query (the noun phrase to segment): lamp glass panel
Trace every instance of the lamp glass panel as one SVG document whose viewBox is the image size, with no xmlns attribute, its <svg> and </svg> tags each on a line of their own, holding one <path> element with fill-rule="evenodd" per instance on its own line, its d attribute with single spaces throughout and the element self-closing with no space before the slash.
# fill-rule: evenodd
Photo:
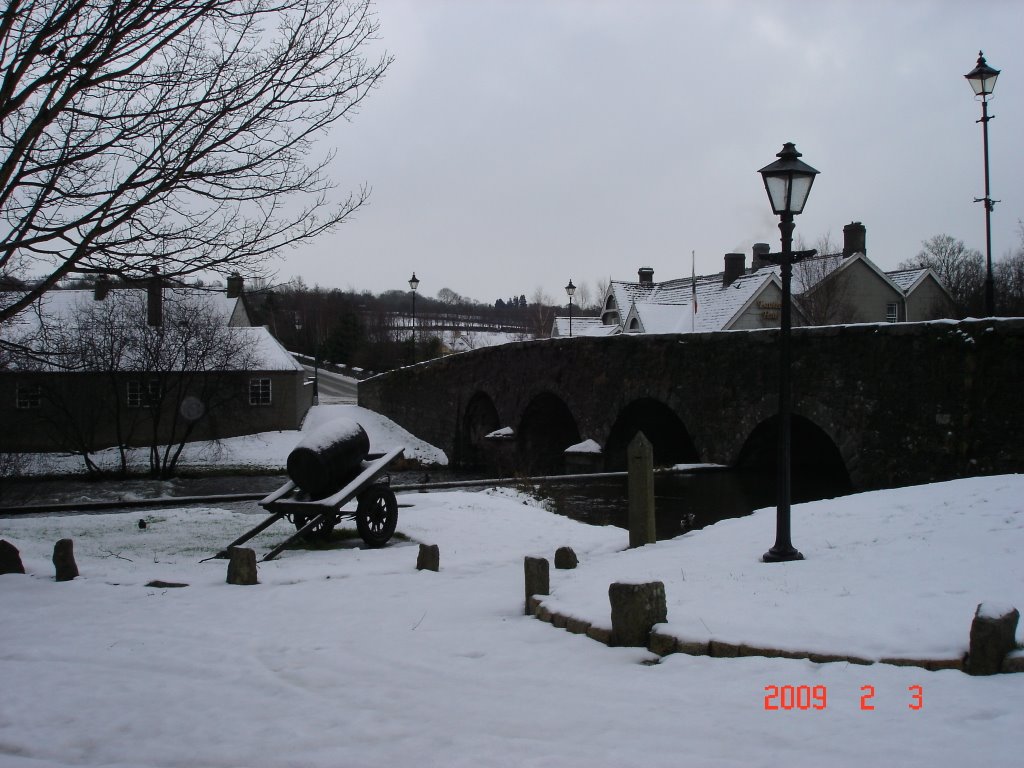
<svg viewBox="0 0 1024 768">
<path fill-rule="evenodd" d="M 795 175 L 792 180 L 792 185 L 790 207 L 791 212 L 795 214 L 801 213 L 808 197 L 810 189 L 814 179 L 814 175 Z"/>
<path fill-rule="evenodd" d="M 979 73 L 975 76 L 967 76 L 975 95 L 992 95 L 999 72 L 992 69 L 990 72 L 985 74 Z"/>
<path fill-rule="evenodd" d="M 783 176 L 773 176 L 765 177 L 764 181 L 774 213 L 777 215 L 785 213 L 788 200 L 789 184 L 790 179 L 788 175 Z"/>
</svg>

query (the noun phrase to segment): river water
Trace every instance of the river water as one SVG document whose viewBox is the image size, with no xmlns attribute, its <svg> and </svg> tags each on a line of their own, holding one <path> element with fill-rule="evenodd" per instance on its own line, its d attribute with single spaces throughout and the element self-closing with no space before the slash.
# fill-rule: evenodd
<svg viewBox="0 0 1024 768">
<path fill-rule="evenodd" d="M 756 509 L 775 505 L 775 473 L 757 470 L 705 470 L 687 474 L 657 475 L 655 481 L 656 532 L 658 539 L 668 539 L 687 531 L 701 528 L 723 519 L 744 516 Z M 0 491 L 0 506 L 162 498 L 239 493 L 271 493 L 288 479 L 283 475 L 257 475 L 253 476 L 210 476 L 159 481 L 138 479 L 122 481 L 91 482 L 84 480 L 6 481 Z M 536 484 L 519 484 L 520 489 L 549 500 L 555 512 L 591 524 L 628 527 L 628 488 L 626 478 L 598 478 L 570 481 L 546 481 Z M 837 496 L 850 492 L 844 480 L 819 473 L 795 473 L 793 479 L 793 503 Z M 421 472 L 398 472 L 391 477 L 395 485 L 470 479 L 457 471 L 430 471 L 429 479 Z M 235 510 L 262 514 L 263 510 L 254 501 L 217 504 Z"/>
</svg>

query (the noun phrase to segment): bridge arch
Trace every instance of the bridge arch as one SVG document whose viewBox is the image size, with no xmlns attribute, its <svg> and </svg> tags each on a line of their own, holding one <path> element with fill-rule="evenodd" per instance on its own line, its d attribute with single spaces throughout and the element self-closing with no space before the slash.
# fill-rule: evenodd
<svg viewBox="0 0 1024 768">
<path fill-rule="evenodd" d="M 563 453 L 565 449 L 581 440 L 578 425 L 566 403 L 554 393 L 544 392 L 534 397 L 525 408 L 516 432 L 517 448 L 520 464 L 532 473 L 553 473 L 561 471 L 563 464 Z"/>
<path fill-rule="evenodd" d="M 460 432 L 460 451 L 459 462 L 464 467 L 476 467 L 485 463 L 484 448 L 484 437 L 502 426 L 497 409 L 491 397 L 486 392 L 478 391 L 470 399 L 465 409 Z"/>
<path fill-rule="evenodd" d="M 800 490 L 812 485 L 845 490 L 851 489 L 850 476 L 840 450 L 828 433 L 811 420 L 798 414 L 793 414 L 791 425 L 791 474 L 794 499 L 798 499 L 804 495 Z M 756 426 L 743 445 L 735 462 L 736 468 L 744 470 L 777 471 L 779 422 L 777 414 L 766 419 Z"/>
<path fill-rule="evenodd" d="M 700 458 L 692 438 L 682 420 L 669 406 L 654 398 L 643 397 L 632 401 L 620 411 L 609 433 L 604 449 L 606 470 L 620 470 L 626 468 L 626 452 L 629 444 L 638 432 L 642 431 L 654 447 L 654 460 L 656 465 L 671 465 L 681 463 L 696 463 Z"/>
</svg>

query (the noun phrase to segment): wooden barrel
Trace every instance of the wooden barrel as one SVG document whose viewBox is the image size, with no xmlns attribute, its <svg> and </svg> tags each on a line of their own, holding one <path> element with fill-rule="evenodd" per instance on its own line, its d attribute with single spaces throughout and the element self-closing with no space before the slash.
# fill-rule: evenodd
<svg viewBox="0 0 1024 768">
<path fill-rule="evenodd" d="M 308 432 L 290 453 L 287 459 L 287 471 L 290 478 L 301 489 L 305 491 L 313 498 L 322 498 L 340 489 L 361 468 L 361 464 L 369 452 L 369 439 L 361 424 L 346 418 L 338 418 L 325 423 Z"/>
</svg>

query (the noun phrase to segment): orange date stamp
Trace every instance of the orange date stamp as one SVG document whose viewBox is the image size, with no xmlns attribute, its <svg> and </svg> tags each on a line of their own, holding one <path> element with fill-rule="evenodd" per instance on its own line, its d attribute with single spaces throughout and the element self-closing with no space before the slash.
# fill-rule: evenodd
<svg viewBox="0 0 1024 768">
<path fill-rule="evenodd" d="M 764 707 L 765 711 L 814 710 L 825 710 L 828 705 L 828 691 L 826 685 L 765 685 Z M 907 708 L 916 712 L 924 708 L 924 693 L 922 685 L 909 685 L 907 689 Z M 863 711 L 874 711 L 875 707 L 876 688 L 872 685 L 862 685 L 860 689 L 859 707 Z"/>
</svg>

